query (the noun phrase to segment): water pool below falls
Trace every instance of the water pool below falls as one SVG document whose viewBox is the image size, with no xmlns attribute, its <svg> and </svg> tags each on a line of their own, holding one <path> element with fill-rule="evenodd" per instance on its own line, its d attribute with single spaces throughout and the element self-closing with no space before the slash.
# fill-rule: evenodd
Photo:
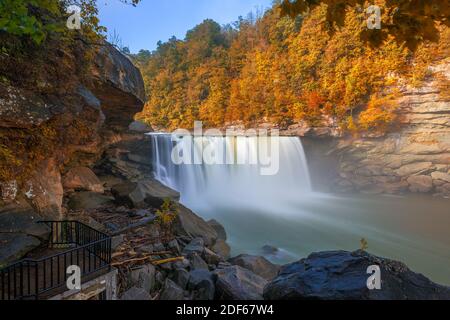
<svg viewBox="0 0 450 320">
<path fill-rule="evenodd" d="M 370 253 L 404 262 L 414 271 L 421 273 L 441 284 L 450 285 L 450 200 L 415 196 L 367 196 L 363 195 L 343 196 L 313 192 L 307 163 L 301 140 L 295 137 L 281 137 L 279 141 L 279 173 L 273 176 L 261 176 L 260 165 L 175 165 L 171 158 L 174 144 L 170 135 L 156 134 L 151 136 L 153 147 L 152 157 L 155 176 L 159 181 L 181 193 L 181 202 L 205 219 L 216 219 L 226 228 L 233 255 L 244 253 L 262 255 L 261 249 L 265 244 L 281 248 L 277 255 L 265 256 L 274 262 L 283 264 L 297 260 L 317 251 L 340 250 L 359 250 L 361 238 L 367 239 Z M 249 155 L 257 149 L 258 137 L 225 138 L 221 137 L 205 137 L 196 142 L 206 144 L 216 144 L 228 153 Z"/>
</svg>

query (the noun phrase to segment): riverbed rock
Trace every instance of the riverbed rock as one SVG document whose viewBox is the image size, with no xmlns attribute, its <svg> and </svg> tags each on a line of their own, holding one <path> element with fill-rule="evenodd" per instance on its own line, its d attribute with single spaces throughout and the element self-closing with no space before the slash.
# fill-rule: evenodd
<svg viewBox="0 0 450 320">
<path fill-rule="evenodd" d="M 282 267 L 279 274 L 264 290 L 264 298 L 268 300 L 302 300 L 306 299 L 321 300 L 418 300 L 450 299 L 450 288 L 435 284 L 422 275 L 412 272 L 407 266 L 402 263 L 374 256 L 362 251 L 353 252 L 337 251 L 313 253 L 307 258 Z M 379 266 L 381 270 L 382 284 L 382 290 L 369 290 L 367 284 L 369 276 L 367 272 L 368 266 Z"/>
<path fill-rule="evenodd" d="M 100 193 L 104 193 L 104 188 L 102 183 L 95 174 L 92 170 L 86 167 L 76 167 L 69 170 L 65 175 L 63 179 L 63 186 L 65 190 L 73 190 L 90 191 Z"/>
<path fill-rule="evenodd" d="M 229 259 L 230 257 L 231 249 L 230 247 L 224 240 L 218 239 L 215 243 L 211 248 L 213 252 L 214 252 L 220 256 L 225 260 Z"/>
<path fill-rule="evenodd" d="M 234 265 L 237 265 L 244 268 L 249 270 L 267 280 L 271 280 L 275 278 L 280 270 L 280 266 L 278 266 L 272 263 L 265 258 L 260 256 L 255 256 L 243 254 L 236 257 L 229 259 L 229 262 Z"/>
<path fill-rule="evenodd" d="M 237 266 L 233 266 L 214 271 L 217 278 L 216 283 L 216 298 L 222 300 L 263 300 L 263 292 L 264 288 L 267 284 L 267 281 L 263 278 L 244 268 Z"/>
<path fill-rule="evenodd" d="M 218 236 L 218 239 L 226 241 L 227 239 L 227 234 L 225 229 L 222 224 L 220 224 L 217 220 L 213 219 L 207 222 L 216 232 Z"/>
</svg>

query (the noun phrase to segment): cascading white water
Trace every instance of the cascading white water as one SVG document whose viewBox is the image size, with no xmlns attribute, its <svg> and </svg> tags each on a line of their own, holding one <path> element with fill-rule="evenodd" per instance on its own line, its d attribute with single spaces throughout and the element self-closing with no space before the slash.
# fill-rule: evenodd
<svg viewBox="0 0 450 320">
<path fill-rule="evenodd" d="M 200 201 L 203 206 L 210 202 L 226 205 L 239 199 L 238 204 L 242 206 L 253 207 L 268 207 L 276 205 L 277 200 L 285 198 L 288 193 L 295 198 L 311 191 L 311 183 L 306 159 L 301 140 L 295 137 L 198 137 L 185 143 L 191 143 L 196 156 L 202 156 L 199 145 L 212 145 L 213 149 L 224 150 L 224 160 L 220 163 L 229 163 L 226 159 L 236 159 L 229 164 L 186 164 L 176 165 L 172 159 L 172 152 L 175 144 L 169 134 L 152 134 L 153 150 L 153 165 L 155 176 L 159 181 L 181 193 L 182 202 L 188 206 L 196 204 Z M 258 149 L 262 143 L 261 139 L 278 139 L 279 151 L 277 157 L 279 170 L 273 175 L 262 175 L 263 164 L 258 160 Z M 237 158 L 243 160 L 238 163 Z"/>
</svg>

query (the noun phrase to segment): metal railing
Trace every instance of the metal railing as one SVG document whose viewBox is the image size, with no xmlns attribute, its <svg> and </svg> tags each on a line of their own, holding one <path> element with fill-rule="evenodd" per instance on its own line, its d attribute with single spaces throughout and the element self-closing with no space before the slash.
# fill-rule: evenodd
<svg viewBox="0 0 450 320">
<path fill-rule="evenodd" d="M 44 295 L 65 287 L 68 277 L 67 268 L 74 265 L 80 267 L 82 279 L 104 270 L 111 270 L 111 237 L 80 222 L 74 221 L 41 221 L 51 229 L 49 248 L 55 250 L 61 250 L 62 252 L 37 260 L 27 259 L 19 261 L 0 270 L 0 300 L 11 300 L 38 299 Z"/>
</svg>

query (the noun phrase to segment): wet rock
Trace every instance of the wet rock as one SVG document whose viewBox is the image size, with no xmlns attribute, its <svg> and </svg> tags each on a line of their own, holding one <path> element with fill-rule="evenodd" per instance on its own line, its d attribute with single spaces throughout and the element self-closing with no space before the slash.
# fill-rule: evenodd
<svg viewBox="0 0 450 320">
<path fill-rule="evenodd" d="M 17 261 L 21 259 L 29 252 L 34 249 L 38 247 L 41 243 L 38 239 L 32 236 L 20 233 L 0 233 L 0 266 L 4 266 Z"/>
<path fill-rule="evenodd" d="M 225 228 L 217 221 L 213 219 L 207 222 L 216 232 L 218 236 L 218 239 L 226 241 L 227 239 L 227 234 Z"/>
<path fill-rule="evenodd" d="M 243 254 L 243 255 L 238 256 L 231 259 L 229 261 L 231 264 L 240 266 L 253 272 L 258 275 L 267 280 L 271 280 L 275 278 L 280 270 L 280 266 L 273 264 L 269 261 L 263 257 Z"/>
<path fill-rule="evenodd" d="M 102 183 L 95 174 L 92 170 L 86 167 L 75 167 L 67 172 L 63 179 L 63 186 L 65 190 L 75 190 L 90 191 L 100 193 L 104 193 L 104 188 Z"/>
<path fill-rule="evenodd" d="M 433 283 L 422 275 L 412 272 L 403 263 L 377 257 L 361 251 L 355 252 L 333 251 L 329 252 L 314 253 L 307 258 L 295 263 L 283 266 L 278 276 L 264 289 L 264 298 L 270 300 L 296 300 L 300 299 L 339 300 L 421 300 L 450 299 L 450 288 L 441 286 Z M 368 277 L 367 268 L 374 265 L 380 266 L 382 278 L 382 290 L 369 290 L 367 284 Z"/>
<path fill-rule="evenodd" d="M 215 270 L 215 274 L 217 278 L 216 285 L 216 297 L 221 300 L 263 300 L 263 292 L 264 288 L 267 284 L 267 281 L 263 278 L 244 268 L 237 266 L 233 266 L 227 268 Z"/>
<path fill-rule="evenodd" d="M 170 279 L 166 279 L 165 281 L 164 288 L 161 295 L 160 300 L 172 301 L 176 301 L 185 300 L 184 294 L 184 290 L 181 288 L 171 280 Z"/>
<path fill-rule="evenodd" d="M 274 255 L 278 253 L 279 251 L 279 249 L 273 246 L 267 245 L 266 245 L 262 247 L 262 250 L 263 254 L 268 255 Z"/>
<path fill-rule="evenodd" d="M 70 209 L 75 210 L 84 210 L 95 209 L 106 206 L 112 204 L 114 199 L 111 197 L 103 195 L 98 193 L 84 191 L 86 192 L 77 192 L 71 195 L 70 194 L 68 205 Z"/>
<path fill-rule="evenodd" d="M 231 250 L 228 244 L 223 240 L 218 239 L 216 242 L 212 247 L 212 251 L 224 258 L 226 260 L 230 258 L 230 254 Z"/>
<path fill-rule="evenodd" d="M 132 287 L 132 288 L 126 291 L 122 296 L 122 300 L 133 301 L 147 301 L 151 300 L 151 298 L 149 294 L 146 290 L 142 288 Z"/>
<path fill-rule="evenodd" d="M 187 285 L 188 290 L 193 292 L 193 300 L 200 300 L 204 301 L 213 300 L 215 295 L 215 290 L 214 277 L 213 273 L 206 270 L 194 270 L 190 272 L 189 276 L 188 287 Z"/>
<path fill-rule="evenodd" d="M 178 213 L 176 221 L 174 225 L 174 230 L 177 235 L 182 236 L 186 236 L 192 238 L 202 238 L 206 246 L 211 246 L 216 240 L 218 236 L 216 232 L 207 222 L 185 207 L 181 205 L 177 205 Z"/>
</svg>

